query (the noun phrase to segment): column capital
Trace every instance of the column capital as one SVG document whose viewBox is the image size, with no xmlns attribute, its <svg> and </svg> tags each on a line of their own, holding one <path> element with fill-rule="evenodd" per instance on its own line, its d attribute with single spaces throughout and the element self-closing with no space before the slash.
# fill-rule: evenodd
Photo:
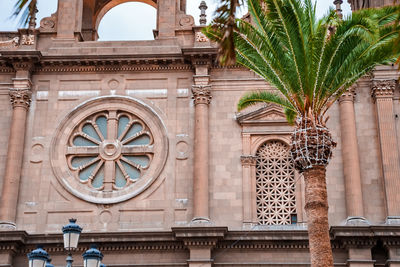
<svg viewBox="0 0 400 267">
<path fill-rule="evenodd" d="M 193 93 L 192 99 L 194 99 L 194 103 L 195 105 L 200 104 L 207 104 L 207 105 L 211 103 L 212 96 L 211 93 L 211 85 L 193 85 L 192 88 L 192 95 Z"/>
<path fill-rule="evenodd" d="M 13 88 L 9 90 L 10 100 L 13 106 L 13 108 L 18 107 L 22 107 L 28 109 L 30 105 L 32 92 L 28 89 L 15 89 Z"/>
<path fill-rule="evenodd" d="M 241 155 L 240 158 L 242 165 L 243 166 L 254 166 L 256 165 L 256 161 L 257 157 L 252 155 Z"/>
<path fill-rule="evenodd" d="M 393 97 L 396 84 L 396 80 L 392 79 L 393 80 L 373 80 L 372 92 L 371 93 L 373 98 L 391 98 Z"/>
<path fill-rule="evenodd" d="M 339 103 L 343 102 L 344 101 L 349 101 L 354 102 L 356 94 L 356 89 L 357 85 L 355 84 L 354 84 L 345 91 L 339 98 Z"/>
</svg>

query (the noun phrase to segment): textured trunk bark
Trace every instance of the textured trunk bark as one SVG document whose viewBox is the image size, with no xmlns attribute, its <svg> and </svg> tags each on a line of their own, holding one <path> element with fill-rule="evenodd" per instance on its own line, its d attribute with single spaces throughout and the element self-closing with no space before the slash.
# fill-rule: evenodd
<svg viewBox="0 0 400 267">
<path fill-rule="evenodd" d="M 327 196 L 326 179 L 325 175 L 327 167 L 318 165 L 304 171 L 303 173 L 305 181 L 305 210 L 307 218 L 310 253 L 312 267 L 333 267 L 333 259 L 329 233 L 328 212 L 328 203 Z"/>
</svg>

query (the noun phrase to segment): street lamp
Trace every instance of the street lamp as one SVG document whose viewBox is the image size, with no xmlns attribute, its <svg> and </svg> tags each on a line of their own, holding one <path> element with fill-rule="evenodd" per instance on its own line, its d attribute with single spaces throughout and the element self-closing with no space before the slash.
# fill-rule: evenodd
<svg viewBox="0 0 400 267">
<path fill-rule="evenodd" d="M 103 258 L 103 254 L 98 250 L 96 245 L 91 245 L 90 249 L 86 251 L 83 255 L 84 261 L 84 267 L 101 267 L 101 261 Z"/>
<path fill-rule="evenodd" d="M 46 263 L 45 267 L 54 267 L 53 263 L 52 265 L 51 263 L 51 259 L 49 258 Z"/>
<path fill-rule="evenodd" d="M 38 245 L 36 249 L 29 253 L 28 252 L 29 267 L 45 267 L 46 264 L 49 258 L 49 254 L 44 250 L 42 246 Z"/>
<path fill-rule="evenodd" d="M 63 234 L 64 246 L 65 250 L 69 252 L 70 253 L 77 248 L 80 234 L 82 232 L 82 228 L 77 224 L 76 223 L 76 219 L 69 219 L 69 224 L 66 225 L 62 227 Z"/>
<path fill-rule="evenodd" d="M 62 227 L 63 235 L 64 248 L 68 253 L 66 260 L 66 267 L 72 267 L 73 260 L 72 255 L 72 251 L 77 249 L 80 233 L 82 232 L 82 228 L 76 224 L 76 219 L 70 219 L 68 224 Z M 29 267 L 54 267 L 51 263 L 51 260 L 48 253 L 44 250 L 42 246 L 38 246 L 37 248 L 28 254 L 29 263 Z M 90 249 L 87 250 L 83 255 L 84 263 L 84 267 L 107 267 L 100 262 L 103 258 L 103 254 L 99 251 L 95 245 L 91 245 Z"/>
</svg>

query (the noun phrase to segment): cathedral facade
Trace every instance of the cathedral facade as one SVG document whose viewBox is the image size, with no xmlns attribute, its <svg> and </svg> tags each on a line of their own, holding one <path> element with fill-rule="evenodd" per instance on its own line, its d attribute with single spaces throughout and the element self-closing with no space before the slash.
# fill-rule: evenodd
<svg viewBox="0 0 400 267">
<path fill-rule="evenodd" d="M 242 67 L 220 67 L 216 62 L 217 48 L 200 32 L 206 23 L 203 15 L 197 26 L 193 17 L 186 14 L 186 0 L 141 0 L 157 9 L 157 27 L 152 41 L 98 41 L 97 28 L 102 17 L 113 7 L 128 0 L 58 0 L 58 12 L 16 32 L 0 32 L 0 138 L 3 144 L 0 148 L 0 267 L 27 267 L 27 254 L 40 243 L 51 256 L 55 266 L 65 265 L 61 229 L 73 217 L 83 229 L 78 249 L 74 253 L 75 263 L 81 267 L 81 254 L 95 242 L 104 255 L 103 263 L 110 267 L 157 266 L 219 267 L 310 266 L 306 219 L 304 211 L 304 185 L 301 175 L 295 172 L 289 153 L 289 145 L 293 127 L 288 124 L 282 110 L 274 105 L 258 105 L 237 113 L 235 104 L 246 91 L 275 89 L 255 74 Z M 383 266 L 400 267 L 400 95 L 397 66 L 382 66 L 357 82 L 330 110 L 328 126 L 338 144 L 327 171 L 330 229 L 335 266 L 366 267 Z M 351 1 L 353 9 L 391 4 L 391 0 Z"/>
</svg>

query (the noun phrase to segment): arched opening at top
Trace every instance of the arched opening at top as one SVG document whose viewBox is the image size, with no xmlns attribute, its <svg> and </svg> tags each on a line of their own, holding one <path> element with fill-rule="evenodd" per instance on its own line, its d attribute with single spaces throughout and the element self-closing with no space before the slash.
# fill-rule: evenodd
<svg viewBox="0 0 400 267">
<path fill-rule="evenodd" d="M 106 5 L 97 16 L 97 22 L 96 24 L 99 37 L 98 41 L 110 41 L 133 40 L 154 40 L 153 31 L 156 27 L 157 17 L 157 13 L 156 6 L 153 1 L 135 2 L 125 2 L 117 5 L 114 4 L 111 6 Z"/>
</svg>

